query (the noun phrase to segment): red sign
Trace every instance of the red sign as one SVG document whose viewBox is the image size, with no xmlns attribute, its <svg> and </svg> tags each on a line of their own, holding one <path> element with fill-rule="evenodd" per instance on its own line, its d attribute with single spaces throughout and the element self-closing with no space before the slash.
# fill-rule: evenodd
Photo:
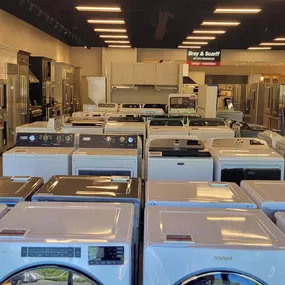
<svg viewBox="0 0 285 285">
<path fill-rule="evenodd" d="M 218 67 L 220 66 L 220 61 L 187 61 L 187 63 L 191 66 L 199 66 Z"/>
</svg>

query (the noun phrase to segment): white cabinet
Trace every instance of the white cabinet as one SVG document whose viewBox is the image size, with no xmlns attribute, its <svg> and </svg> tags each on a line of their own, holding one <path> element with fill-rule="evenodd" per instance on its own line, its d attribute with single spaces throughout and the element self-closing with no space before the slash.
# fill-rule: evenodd
<svg viewBox="0 0 285 285">
<path fill-rule="evenodd" d="M 156 64 L 152 63 L 135 63 L 134 66 L 134 84 L 141 85 L 155 85 L 156 81 Z"/>
<path fill-rule="evenodd" d="M 111 84 L 114 85 L 130 85 L 134 84 L 134 64 L 132 63 L 112 63 L 111 72 Z"/>
<path fill-rule="evenodd" d="M 156 75 L 156 85 L 164 85 L 175 86 L 179 85 L 179 64 L 173 63 L 159 63 L 161 64 L 157 64 Z"/>
</svg>

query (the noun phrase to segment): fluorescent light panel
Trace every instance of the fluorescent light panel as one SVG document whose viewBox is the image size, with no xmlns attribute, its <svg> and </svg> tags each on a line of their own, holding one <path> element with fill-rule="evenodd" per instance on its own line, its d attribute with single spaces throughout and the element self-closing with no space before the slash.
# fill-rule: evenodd
<svg viewBox="0 0 285 285">
<path fill-rule="evenodd" d="M 115 38 L 122 39 L 126 39 L 129 37 L 126 35 L 101 35 L 98 37 L 103 38 Z"/>
<path fill-rule="evenodd" d="M 97 32 L 115 32 L 122 33 L 126 33 L 126 29 L 109 29 L 99 28 L 95 28 L 94 31 Z"/>
<path fill-rule="evenodd" d="M 227 32 L 224 30 L 195 30 L 194 29 L 193 34 L 224 34 Z"/>
<path fill-rule="evenodd" d="M 219 13 L 226 14 L 256 14 L 262 11 L 262 9 L 258 8 L 218 8 L 213 12 L 217 14 Z"/>
<path fill-rule="evenodd" d="M 193 49 L 201 49 L 201 46 L 193 46 L 181 45 L 177 47 L 179 48 L 188 49 L 186 48 Z"/>
<path fill-rule="evenodd" d="M 185 39 L 190 40 L 214 40 L 217 38 L 213 36 L 189 36 Z"/>
<path fill-rule="evenodd" d="M 105 7 L 101 6 L 103 7 L 97 6 L 77 6 L 75 7 L 78 11 L 82 11 L 85 12 L 83 11 L 90 12 L 88 11 L 101 12 L 120 12 L 122 11 L 120 7 Z"/>
<path fill-rule="evenodd" d="M 280 37 L 275 39 L 273 40 L 275 41 L 285 41 L 285 37 Z"/>
<path fill-rule="evenodd" d="M 224 21 L 226 22 L 220 21 L 205 21 L 200 25 L 205 26 L 236 26 L 240 25 L 240 22 L 230 21 L 228 22 Z"/>
<path fill-rule="evenodd" d="M 106 19 L 89 19 L 87 22 L 91 24 L 125 24 L 125 21 L 124 20 L 120 20 Z"/>
<path fill-rule="evenodd" d="M 106 40 L 103 42 L 107 43 L 116 44 L 129 44 L 130 43 L 129 40 Z"/>
<path fill-rule="evenodd" d="M 259 44 L 261 46 L 285 46 L 285 43 L 273 42 L 264 42 Z"/>
<path fill-rule="evenodd" d="M 273 48 L 271 47 L 249 47 L 248 50 L 270 50 Z"/>
<path fill-rule="evenodd" d="M 182 42 L 182 44 L 191 45 L 206 45 L 209 43 L 207 42 L 189 42 L 186 41 Z"/>
<path fill-rule="evenodd" d="M 131 48 L 131 45 L 108 45 L 108 47 L 113 48 Z"/>
</svg>

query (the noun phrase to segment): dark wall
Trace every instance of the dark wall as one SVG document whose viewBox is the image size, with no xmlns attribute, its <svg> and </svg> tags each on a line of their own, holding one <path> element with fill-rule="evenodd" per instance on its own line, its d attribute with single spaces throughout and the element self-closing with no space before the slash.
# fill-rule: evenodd
<svg viewBox="0 0 285 285">
<path fill-rule="evenodd" d="M 206 75 L 205 78 L 205 84 L 248 84 L 248 76 L 246 75 Z"/>
</svg>

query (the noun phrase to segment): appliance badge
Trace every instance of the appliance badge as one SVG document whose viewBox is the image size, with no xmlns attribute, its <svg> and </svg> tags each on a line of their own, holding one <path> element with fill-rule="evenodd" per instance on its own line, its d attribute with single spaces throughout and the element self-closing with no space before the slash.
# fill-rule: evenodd
<svg viewBox="0 0 285 285">
<path fill-rule="evenodd" d="M 214 260 L 221 261 L 232 261 L 233 260 L 232 256 L 214 256 Z"/>
</svg>

